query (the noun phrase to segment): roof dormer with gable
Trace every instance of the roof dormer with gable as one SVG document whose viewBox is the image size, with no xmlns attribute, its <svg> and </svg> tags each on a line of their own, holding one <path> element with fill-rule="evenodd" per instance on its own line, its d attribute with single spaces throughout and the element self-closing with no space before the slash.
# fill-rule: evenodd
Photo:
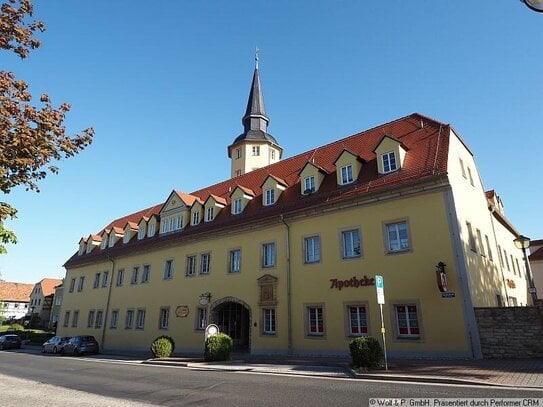
<svg viewBox="0 0 543 407">
<path fill-rule="evenodd" d="M 328 173 L 325 169 L 319 166 L 312 161 L 308 161 L 303 167 L 299 173 L 300 179 L 301 195 L 308 195 L 314 193 L 318 191 L 325 177 Z"/>
<path fill-rule="evenodd" d="M 204 202 L 199 199 L 196 199 L 191 208 L 190 215 L 190 226 L 194 226 L 198 225 L 202 221 L 204 209 Z"/>
<path fill-rule="evenodd" d="M 127 244 L 138 231 L 138 225 L 137 223 L 128 221 L 124 227 L 124 230 L 123 243 Z"/>
<path fill-rule="evenodd" d="M 221 209 L 225 207 L 227 203 L 226 199 L 212 194 L 210 194 L 206 200 L 204 204 L 204 221 L 209 222 L 213 221 L 216 217 Z"/>
<path fill-rule="evenodd" d="M 87 242 L 87 238 L 83 237 L 82 237 L 79 242 L 79 246 L 78 255 L 81 255 L 86 252 Z"/>
<path fill-rule="evenodd" d="M 358 178 L 360 172 L 362 168 L 362 164 L 365 163 L 363 159 L 355 153 L 347 149 L 343 149 L 336 159 L 334 163 L 336 169 L 337 185 L 346 185 L 354 183 Z"/>
<path fill-rule="evenodd" d="M 147 231 L 147 226 L 149 218 L 145 216 L 143 216 L 138 223 L 137 228 L 138 232 L 138 240 L 141 240 L 145 238 Z"/>
<path fill-rule="evenodd" d="M 265 179 L 261 186 L 262 190 L 262 206 L 271 206 L 277 202 L 281 194 L 288 186 L 287 182 L 282 179 L 270 174 Z"/>
<path fill-rule="evenodd" d="M 102 250 L 107 248 L 109 239 L 109 234 L 110 230 L 108 229 L 104 229 L 99 235 L 101 239 L 100 249 Z"/>
<path fill-rule="evenodd" d="M 190 209 L 194 202 L 196 201 L 197 197 L 173 190 L 160 211 L 160 234 L 163 234 L 181 230 L 189 223 Z"/>
<path fill-rule="evenodd" d="M 242 123 L 244 128 L 244 132 L 236 138 L 228 148 L 228 155 L 231 160 L 231 178 L 237 177 L 254 170 L 278 162 L 282 157 L 283 149 L 277 142 L 275 138 L 268 133 L 269 118 L 266 114 L 258 66 L 258 57 L 257 55 L 252 83 L 245 114 L 242 119 Z"/>
<path fill-rule="evenodd" d="M 256 195 L 253 190 L 239 185 L 238 184 L 230 194 L 231 206 L 231 213 L 234 215 L 238 215 L 242 213 L 246 206 Z"/>
<path fill-rule="evenodd" d="M 100 246 L 101 242 L 102 239 L 100 235 L 89 235 L 89 236 L 86 240 L 86 253 L 90 253 L 94 248 L 95 247 Z"/>
<path fill-rule="evenodd" d="M 158 214 L 155 214 L 151 215 L 147 223 L 147 237 L 154 237 L 158 229 L 158 228 L 160 221 L 160 217 Z"/>
<path fill-rule="evenodd" d="M 109 234 L 109 238 L 108 247 L 113 247 L 118 240 L 124 237 L 124 229 L 121 227 L 114 226 L 111 230 Z"/>
<path fill-rule="evenodd" d="M 399 140 L 391 135 L 385 134 L 377 144 L 373 152 L 375 153 L 377 160 L 378 172 L 382 175 L 396 171 L 402 168 L 406 154 L 408 150 L 406 146 Z"/>
</svg>

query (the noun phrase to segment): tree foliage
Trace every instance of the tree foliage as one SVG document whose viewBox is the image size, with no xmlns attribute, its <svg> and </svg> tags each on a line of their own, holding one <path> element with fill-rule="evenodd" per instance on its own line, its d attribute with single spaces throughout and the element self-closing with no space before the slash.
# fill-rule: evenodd
<svg viewBox="0 0 543 407">
<path fill-rule="evenodd" d="M 47 94 L 41 94 L 38 104 L 33 103 L 33 97 L 29 91 L 29 84 L 15 77 L 14 73 L 0 70 L 0 191 L 7 195 L 15 186 L 25 186 L 27 190 L 39 192 L 38 181 L 46 177 L 49 172 L 55 174 L 59 171 L 53 162 L 73 156 L 82 150 L 92 142 L 94 131 L 91 127 L 75 135 L 68 135 L 64 126 L 65 117 L 71 107 L 66 102 L 55 108 Z M 0 6 L 0 50 L 13 52 L 23 59 L 29 55 L 30 51 L 39 47 L 41 43 L 34 35 L 45 30 L 44 22 L 32 20 L 33 8 L 31 0 L 8 0 Z M 15 233 L 4 228 L 4 220 L 16 218 L 17 211 L 6 202 L 0 201 L 0 253 L 5 253 L 5 244 L 17 242 Z"/>
</svg>

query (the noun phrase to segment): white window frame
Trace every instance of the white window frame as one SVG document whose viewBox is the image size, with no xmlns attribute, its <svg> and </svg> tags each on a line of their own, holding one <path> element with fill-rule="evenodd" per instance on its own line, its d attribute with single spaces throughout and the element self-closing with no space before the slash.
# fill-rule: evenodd
<svg viewBox="0 0 543 407">
<path fill-rule="evenodd" d="M 96 311 L 94 310 L 89 310 L 88 314 L 87 327 L 90 328 L 94 327 L 95 321 L 95 315 Z"/>
<path fill-rule="evenodd" d="M 159 320 L 159 329 L 164 330 L 168 330 L 169 326 L 169 320 L 170 308 L 168 307 L 162 307 L 161 309 L 160 307 Z"/>
<path fill-rule="evenodd" d="M 229 251 L 229 272 L 232 273 L 239 273 L 241 270 L 241 249 L 234 249 Z"/>
<path fill-rule="evenodd" d="M 108 239 L 107 235 L 103 235 L 102 237 L 101 246 L 100 245 L 101 249 L 102 250 L 106 248 L 108 243 Z"/>
<path fill-rule="evenodd" d="M 474 252 L 475 253 L 477 253 L 477 247 L 475 237 L 473 231 L 472 225 L 470 222 L 466 222 L 466 224 L 468 231 L 468 242 L 470 250 Z"/>
<path fill-rule="evenodd" d="M 242 156 L 242 150 L 241 148 L 237 148 L 236 151 L 236 159 L 240 159 Z"/>
<path fill-rule="evenodd" d="M 362 257 L 362 243 L 361 234 L 359 229 L 352 229 L 348 230 L 341 231 L 342 255 L 343 259 L 357 258 Z"/>
<path fill-rule="evenodd" d="M 398 303 L 394 305 L 394 311 L 396 326 L 397 334 L 398 338 L 413 338 L 418 339 L 421 335 L 421 328 L 419 312 L 419 305 L 412 303 Z M 412 318 L 413 312 L 408 308 L 415 307 L 415 319 Z M 407 329 L 407 333 L 401 333 L 401 329 Z M 401 323 L 400 319 L 405 321 L 405 328 Z M 400 307 L 405 308 L 404 312 L 399 309 Z"/>
<path fill-rule="evenodd" d="M 270 189 L 265 190 L 265 206 L 269 206 L 274 204 L 276 202 L 275 197 L 275 190 L 274 188 L 270 188 Z"/>
<path fill-rule="evenodd" d="M 186 271 L 185 275 L 188 276 L 194 276 L 196 271 L 196 255 L 190 255 L 186 257 Z"/>
<path fill-rule="evenodd" d="M 316 235 L 314 236 L 304 237 L 304 263 L 307 264 L 317 263 L 320 262 L 321 256 L 321 251 L 320 236 Z"/>
<path fill-rule="evenodd" d="M 145 236 L 146 230 L 145 224 L 141 224 L 139 227 L 138 232 L 138 240 L 142 240 Z"/>
<path fill-rule="evenodd" d="M 211 206 L 206 209 L 206 222 L 210 222 L 213 221 L 214 217 L 214 208 L 215 207 Z"/>
<path fill-rule="evenodd" d="M 382 164 L 383 168 L 383 173 L 389 173 L 397 170 L 398 166 L 395 152 L 394 151 L 390 151 L 381 155 Z"/>
<path fill-rule="evenodd" d="M 118 323 L 119 310 L 112 310 L 111 317 L 110 325 L 110 329 L 117 329 Z"/>
<path fill-rule="evenodd" d="M 260 156 L 260 146 L 252 146 L 252 156 Z"/>
<path fill-rule="evenodd" d="M 200 223 L 200 211 L 196 211 L 192 213 L 192 225 L 196 225 Z"/>
<path fill-rule="evenodd" d="M 94 289 L 99 288 L 101 279 L 101 273 L 97 272 L 99 273 L 95 273 L 95 279 L 93 285 L 93 287 Z"/>
<path fill-rule="evenodd" d="M 71 293 L 74 292 L 75 288 L 76 280 L 76 278 L 72 278 L 70 282 L 69 292 Z"/>
<path fill-rule="evenodd" d="M 385 229 L 387 248 L 387 253 L 396 253 L 409 251 L 411 247 L 409 232 L 409 226 L 407 221 L 399 221 L 385 224 Z"/>
<path fill-rule="evenodd" d="M 207 253 L 202 253 L 200 257 L 201 261 L 200 262 L 200 274 L 204 274 L 206 275 L 210 273 L 211 267 L 211 253 L 209 252 Z"/>
<path fill-rule="evenodd" d="M 72 322 L 72 327 L 77 327 L 78 324 L 79 310 L 75 310 L 73 313 Z"/>
<path fill-rule="evenodd" d="M 350 164 L 344 166 L 340 167 L 341 185 L 346 185 L 354 182 L 353 170 L 353 166 Z"/>
<path fill-rule="evenodd" d="M 315 182 L 315 177 L 312 175 L 307 177 L 304 180 L 304 189 L 303 193 L 306 194 L 310 194 L 316 191 Z"/>
<path fill-rule="evenodd" d="M 150 223 L 148 229 L 148 235 L 149 237 L 153 237 L 155 234 L 156 230 L 156 223 L 152 222 L 154 223 Z"/>
<path fill-rule="evenodd" d="M 64 317 L 63 325 L 64 327 L 68 327 L 69 325 L 70 315 L 70 311 L 66 311 Z"/>
<path fill-rule="evenodd" d="M 271 268 L 275 267 L 276 263 L 276 246 L 275 242 L 270 242 L 262 244 L 262 268 Z"/>
<path fill-rule="evenodd" d="M 169 259 L 165 261 L 164 271 L 163 278 L 165 280 L 169 280 L 173 278 L 174 261 L 173 259 Z"/>
<path fill-rule="evenodd" d="M 242 199 L 240 198 L 236 198 L 232 203 L 232 214 L 236 215 L 241 213 L 242 211 Z"/>
<path fill-rule="evenodd" d="M 145 325 L 145 309 L 138 309 L 136 315 L 136 324 L 135 329 L 143 330 Z"/>
<path fill-rule="evenodd" d="M 84 276 L 80 276 L 79 281 L 78 287 L 77 290 L 79 292 L 83 291 L 84 287 L 85 276 L 84 278 Z"/>
<path fill-rule="evenodd" d="M 307 332 L 308 336 L 324 336 L 325 332 L 324 307 L 319 305 L 311 305 L 306 307 L 307 319 Z M 315 325 L 314 325 L 316 329 L 313 329 L 312 321 L 315 321 Z"/>
<path fill-rule="evenodd" d="M 276 308 L 262 308 L 262 333 L 265 335 L 277 335 L 277 329 Z"/>
<path fill-rule="evenodd" d="M 360 304 L 348 304 L 346 312 L 347 312 L 347 316 L 348 336 L 364 336 L 368 335 L 368 310 L 366 305 Z"/>
<path fill-rule="evenodd" d="M 207 308 L 202 307 L 198 307 L 197 309 L 197 313 L 196 317 L 197 317 L 196 329 L 199 330 L 205 330 L 205 329 L 207 325 Z"/>
<path fill-rule="evenodd" d="M 103 311 L 101 310 L 97 310 L 96 313 L 95 328 L 99 329 L 100 328 L 102 327 L 103 317 Z"/>
</svg>

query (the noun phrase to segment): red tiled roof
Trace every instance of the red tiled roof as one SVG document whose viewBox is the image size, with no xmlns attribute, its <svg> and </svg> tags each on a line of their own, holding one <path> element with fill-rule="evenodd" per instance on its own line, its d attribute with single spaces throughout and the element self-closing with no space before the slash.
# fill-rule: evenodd
<svg viewBox="0 0 543 407">
<path fill-rule="evenodd" d="M 62 284 L 62 280 L 58 279 L 44 278 L 38 283 L 41 285 L 41 289 L 44 296 L 47 296 L 55 293 L 55 287 L 61 284 Z"/>
<path fill-rule="evenodd" d="M 286 159 L 273 164 L 221 182 L 190 193 L 189 195 L 204 201 L 211 196 L 220 197 L 229 205 L 231 192 L 239 185 L 251 190 L 258 196 L 262 194 L 261 186 L 269 174 L 289 185 L 274 205 L 263 207 L 261 199 L 253 199 L 247 204 L 242 215 L 231 215 L 229 210 L 221 210 L 216 216 L 213 222 L 205 222 L 194 226 L 188 225 L 177 235 L 203 232 L 245 221 L 249 222 L 257 218 L 265 218 L 291 212 L 326 202 L 332 202 L 355 196 L 368 194 L 447 173 L 447 166 L 450 126 L 416 113 L 410 115 Z M 395 172 L 383 175 L 377 173 L 377 160 L 374 150 L 385 134 L 400 141 L 408 150 L 401 169 Z M 346 186 L 337 186 L 334 161 L 345 148 L 364 160 L 358 179 L 353 183 Z M 327 174 L 318 191 L 312 195 L 302 197 L 299 176 L 301 169 L 309 162 L 322 169 Z M 106 227 L 123 226 L 128 221 L 139 222 L 142 217 L 158 213 L 163 204 L 157 205 L 113 221 Z M 94 253 L 80 255 L 75 254 L 65 265 L 82 262 Z M 152 238 L 143 239 L 133 244 L 145 244 L 151 240 L 169 239 L 168 235 L 157 235 Z M 132 247 L 133 242 L 122 245 Z"/>
<path fill-rule="evenodd" d="M 13 282 L 7 282 L 0 279 L 0 300 L 4 301 L 8 301 L 29 302 L 31 293 L 34 287 L 34 284 L 19 283 Z"/>
</svg>

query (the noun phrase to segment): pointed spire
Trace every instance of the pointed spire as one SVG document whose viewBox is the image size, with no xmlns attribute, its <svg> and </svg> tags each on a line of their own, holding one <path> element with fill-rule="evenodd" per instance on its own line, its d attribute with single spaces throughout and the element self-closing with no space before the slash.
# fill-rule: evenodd
<svg viewBox="0 0 543 407">
<path fill-rule="evenodd" d="M 242 119 L 242 123 L 244 127 L 244 131 L 247 132 L 251 130 L 260 130 L 267 133 L 267 126 L 269 122 L 269 119 L 266 114 L 265 109 L 263 95 L 260 81 L 258 65 L 259 61 L 259 51 L 257 47 L 255 54 L 255 66 L 252 83 L 248 100 L 246 111 L 244 116 Z"/>
</svg>

